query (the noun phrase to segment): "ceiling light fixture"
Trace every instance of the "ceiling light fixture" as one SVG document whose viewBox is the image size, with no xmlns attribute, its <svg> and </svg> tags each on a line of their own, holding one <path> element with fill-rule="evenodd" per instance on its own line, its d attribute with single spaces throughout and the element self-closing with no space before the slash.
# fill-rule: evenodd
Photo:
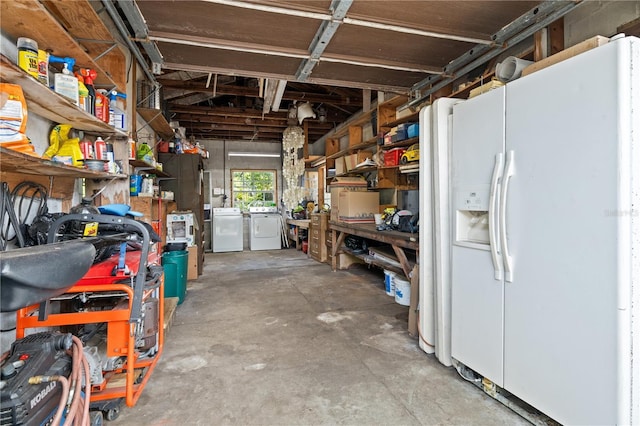
<svg viewBox="0 0 640 426">
<path fill-rule="evenodd" d="M 299 124 L 302 124 L 303 120 L 307 118 L 316 118 L 316 115 L 310 103 L 309 102 L 305 102 L 305 103 L 297 105 L 297 116 Z"/>
</svg>

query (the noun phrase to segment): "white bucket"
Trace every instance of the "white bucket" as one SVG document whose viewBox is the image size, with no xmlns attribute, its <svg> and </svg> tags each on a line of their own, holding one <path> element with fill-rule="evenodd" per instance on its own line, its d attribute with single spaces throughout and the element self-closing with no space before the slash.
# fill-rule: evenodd
<svg viewBox="0 0 640 426">
<path fill-rule="evenodd" d="M 385 279 L 385 290 L 387 295 L 391 296 L 395 296 L 395 289 L 394 278 L 397 274 L 391 271 L 385 270 L 384 269 Z"/>
<path fill-rule="evenodd" d="M 411 286 L 409 281 L 400 278 L 396 275 L 393 280 L 395 287 L 395 299 L 396 303 L 406 306 L 410 306 L 410 288 Z"/>
</svg>

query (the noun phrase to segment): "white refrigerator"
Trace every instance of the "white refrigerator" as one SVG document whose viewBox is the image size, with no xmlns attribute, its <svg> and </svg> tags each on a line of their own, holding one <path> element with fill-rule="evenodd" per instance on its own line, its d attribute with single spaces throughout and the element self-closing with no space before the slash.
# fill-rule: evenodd
<svg viewBox="0 0 640 426">
<path fill-rule="evenodd" d="M 629 37 L 619 39 L 512 82 L 506 86 L 453 106 L 452 179 L 452 357 L 557 421 L 566 424 L 640 424 L 640 38 Z"/>
</svg>

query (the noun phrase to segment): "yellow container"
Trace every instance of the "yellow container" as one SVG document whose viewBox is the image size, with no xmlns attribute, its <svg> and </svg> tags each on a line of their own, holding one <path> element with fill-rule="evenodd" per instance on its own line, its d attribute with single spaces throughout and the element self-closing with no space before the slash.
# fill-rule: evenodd
<svg viewBox="0 0 640 426">
<path fill-rule="evenodd" d="M 17 42 L 18 52 L 18 66 L 35 78 L 38 78 L 38 49 L 37 42 L 31 39 L 24 37 L 20 37 Z"/>
</svg>

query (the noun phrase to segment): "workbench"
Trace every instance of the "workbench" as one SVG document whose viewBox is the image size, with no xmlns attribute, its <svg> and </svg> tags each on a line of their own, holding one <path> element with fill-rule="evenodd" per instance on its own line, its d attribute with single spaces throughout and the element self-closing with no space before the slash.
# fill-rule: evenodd
<svg viewBox="0 0 640 426">
<path fill-rule="evenodd" d="M 419 248 L 418 234 L 407 233 L 396 231 L 387 230 L 383 231 L 378 231 L 375 224 L 361 223 L 354 224 L 334 221 L 329 221 L 332 237 L 332 268 L 334 272 L 337 268 L 337 255 L 344 252 L 342 247 L 346 236 L 351 235 L 365 238 L 387 244 L 392 248 L 401 266 L 402 271 L 409 280 L 414 265 L 408 260 L 405 249 L 415 250 L 417 256 Z M 376 263 L 374 260 L 370 263 Z"/>
<path fill-rule="evenodd" d="M 287 219 L 286 223 L 288 224 L 287 231 L 287 236 L 290 240 L 294 241 L 296 249 L 301 250 L 302 248 L 302 240 L 299 230 L 302 229 L 306 229 L 308 232 L 310 221 L 309 219 Z M 294 232 L 292 236 L 290 229 L 291 226 L 293 226 L 293 230 Z"/>
</svg>

